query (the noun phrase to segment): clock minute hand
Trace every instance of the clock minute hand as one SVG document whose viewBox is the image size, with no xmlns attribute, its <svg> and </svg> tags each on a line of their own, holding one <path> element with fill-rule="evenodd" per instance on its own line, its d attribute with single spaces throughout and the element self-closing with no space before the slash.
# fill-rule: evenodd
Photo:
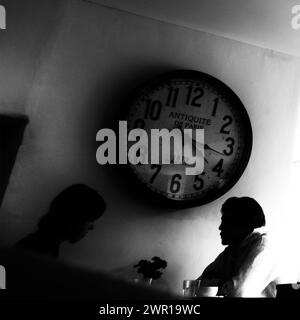
<svg viewBox="0 0 300 320">
<path fill-rule="evenodd" d="M 209 145 L 205 144 L 204 147 L 204 149 L 213 151 L 214 152 L 224 156 L 225 154 L 218 151 L 210 147 Z"/>
</svg>

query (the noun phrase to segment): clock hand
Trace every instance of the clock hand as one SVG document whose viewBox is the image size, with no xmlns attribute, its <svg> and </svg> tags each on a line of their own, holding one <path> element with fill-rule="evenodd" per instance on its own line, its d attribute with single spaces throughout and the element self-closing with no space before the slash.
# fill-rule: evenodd
<svg viewBox="0 0 300 320">
<path fill-rule="evenodd" d="M 211 147 L 207 144 L 204 144 L 204 149 L 206 150 L 210 150 L 215 152 L 221 155 L 225 156 L 225 154 L 220 152 L 215 149 Z M 197 148 L 197 144 L 200 144 L 203 145 L 197 141 L 196 140 L 192 138 L 193 146 L 194 144 Z"/>
<path fill-rule="evenodd" d="M 204 149 L 213 151 L 219 154 L 224 156 L 225 154 L 218 151 L 210 147 L 209 145 L 205 144 L 204 147 Z"/>
<path fill-rule="evenodd" d="M 210 150 L 221 155 L 225 156 L 225 154 L 220 152 L 215 149 L 211 147 L 207 144 L 204 144 L 204 149 L 206 150 Z M 200 143 L 193 139 L 192 139 L 194 143 L 199 144 L 200 144 Z"/>
</svg>

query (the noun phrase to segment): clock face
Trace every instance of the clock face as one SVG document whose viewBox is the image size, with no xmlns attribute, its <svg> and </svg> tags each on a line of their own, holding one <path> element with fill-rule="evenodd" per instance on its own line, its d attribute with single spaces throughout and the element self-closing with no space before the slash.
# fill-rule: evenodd
<svg viewBox="0 0 300 320">
<path fill-rule="evenodd" d="M 202 143 L 204 154 L 204 169 L 202 173 L 197 175 L 186 175 L 186 169 L 189 165 L 184 162 L 180 164 L 146 164 L 130 165 L 134 172 L 142 183 L 150 190 L 169 203 L 187 206 L 200 205 L 211 201 L 219 197 L 229 190 L 238 180 L 242 174 L 248 162 L 252 146 L 252 131 L 250 121 L 244 106 L 234 92 L 222 82 L 211 76 L 200 72 L 183 70 L 168 73 L 147 84 L 137 92 L 130 106 L 128 117 L 128 129 L 142 128 L 150 135 L 150 129 L 166 129 L 171 130 L 175 128 L 186 129 L 204 129 L 204 147 Z M 196 148 L 195 142 L 189 147 Z"/>
</svg>

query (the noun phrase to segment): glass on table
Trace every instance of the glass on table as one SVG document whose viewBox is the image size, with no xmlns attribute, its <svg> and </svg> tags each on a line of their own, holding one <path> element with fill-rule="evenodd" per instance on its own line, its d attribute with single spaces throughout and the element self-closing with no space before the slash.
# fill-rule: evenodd
<svg viewBox="0 0 300 320">
<path fill-rule="evenodd" d="M 200 280 L 184 280 L 183 283 L 183 296 L 186 297 L 196 297 L 197 295 L 198 289 L 200 285 Z"/>
</svg>

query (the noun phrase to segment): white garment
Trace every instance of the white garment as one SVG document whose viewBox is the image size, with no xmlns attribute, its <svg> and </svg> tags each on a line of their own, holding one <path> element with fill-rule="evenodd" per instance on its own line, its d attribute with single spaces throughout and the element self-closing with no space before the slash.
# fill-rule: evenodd
<svg viewBox="0 0 300 320">
<path fill-rule="evenodd" d="M 219 290 L 217 294 L 232 297 L 276 297 L 276 288 L 278 272 L 273 255 L 268 243 L 266 234 L 262 230 L 256 229 L 241 242 L 238 247 L 230 246 L 226 247 L 224 251 L 205 269 L 200 279 L 209 280 L 218 279 L 218 284 Z"/>
</svg>

